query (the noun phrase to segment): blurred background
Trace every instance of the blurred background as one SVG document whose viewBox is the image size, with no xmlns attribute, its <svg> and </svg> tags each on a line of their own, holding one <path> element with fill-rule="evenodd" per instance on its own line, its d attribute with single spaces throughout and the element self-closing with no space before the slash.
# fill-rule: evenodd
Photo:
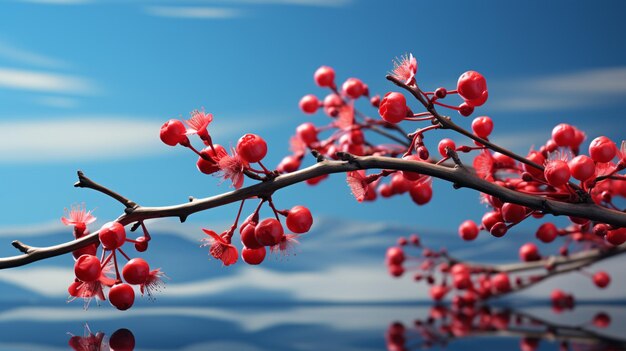
<svg viewBox="0 0 626 351">
<path fill-rule="evenodd" d="M 144 206 L 170 205 L 229 191 L 229 184 L 196 171 L 196 156 L 184 148 L 169 148 L 157 138 L 161 124 L 171 118 L 187 119 L 191 110 L 203 108 L 215 116 L 210 128 L 215 143 L 234 146 L 241 135 L 249 132 L 261 135 L 268 141 L 267 165 L 275 165 L 288 153 L 289 137 L 301 122 L 328 123 L 325 114 L 306 116 L 298 109 L 298 99 L 309 92 L 322 98 L 328 93 L 313 84 L 313 71 L 323 64 L 336 69 L 338 85 L 351 76 L 364 80 L 373 95 L 396 89 L 383 78 L 393 67 L 391 59 L 410 52 L 418 59 L 417 81 L 423 89 L 454 88 L 459 75 L 468 70 L 480 71 L 488 80 L 490 100 L 473 114 L 491 116 L 496 124 L 492 140 L 522 154 L 546 141 L 556 123 L 568 122 L 588 133 L 584 148 L 599 134 L 621 141 L 624 137 L 623 111 L 626 94 L 626 36 L 621 19 L 626 7 L 623 2 L 528 1 L 523 3 L 494 1 L 242 0 L 1 0 L 0 5 L 0 204 L 0 255 L 9 256 L 17 253 L 9 244 L 16 238 L 33 245 L 48 245 L 71 240 L 71 231 L 61 225 L 64 209 L 83 204 L 99 218 L 93 228 L 116 218 L 124 210 L 110 199 L 92 191 L 73 188 L 77 169 Z M 399 236 L 417 232 L 429 246 L 447 247 L 458 257 L 474 261 L 500 262 L 517 260 L 518 245 L 532 239 L 538 222 L 526 223 L 499 241 L 484 233 L 474 242 L 463 242 L 455 232 L 464 219 L 479 221 L 484 211 L 475 192 L 435 180 L 433 201 L 418 208 L 407 195 L 359 205 L 350 194 L 343 175 L 334 175 L 314 188 L 302 183 L 279 192 L 273 198 L 281 209 L 300 204 L 310 207 L 315 219 L 313 230 L 304 237 L 295 257 L 270 259 L 258 268 L 241 264 L 226 268 L 199 247 L 203 227 L 220 232 L 232 223 L 238 207 L 231 205 L 191 216 L 184 225 L 170 219 L 147 222 L 156 239 L 145 256 L 153 267 L 162 267 L 170 279 L 155 303 L 140 300 L 137 307 L 121 315 L 106 303 L 83 313 L 80 301 L 66 305 L 67 287 L 73 278 L 71 257 L 60 257 L 0 273 L 0 320 L 5 349 L 33 349 L 21 324 L 42 323 L 54 338 L 41 337 L 37 347 L 59 348 L 65 332 L 82 334 L 82 323 L 100 324 L 109 332 L 125 325 L 141 330 L 160 332 L 146 348 L 201 349 L 304 349 L 324 346 L 316 334 L 342 341 L 340 349 L 379 349 L 385 346 L 384 331 L 393 319 L 414 318 L 412 310 L 388 306 L 406 303 L 414 305 L 427 298 L 426 288 L 407 279 L 395 280 L 388 276 L 383 262 L 385 251 Z M 557 278 L 512 298 L 512 302 L 544 300 L 554 286 L 575 290 L 577 299 L 620 306 L 626 288 L 623 259 L 617 258 L 599 265 L 614 276 L 611 288 L 601 291 L 593 287 L 586 276 L 578 274 Z M 159 321 L 185 331 L 187 343 L 167 343 Z M 468 141 L 444 132 L 429 134 L 425 142 L 433 151 L 441 137 L 452 137 L 459 145 Z M 310 306 L 343 306 L 347 304 L 371 307 L 331 312 Z M 223 332 L 205 332 L 203 326 L 215 331 L 225 325 L 235 331 L 223 340 L 209 339 Z M 378 113 L 363 100 L 357 108 L 375 118 Z M 286 325 L 298 331 L 300 337 L 283 338 Z M 454 114 L 459 124 L 468 128 L 472 120 Z M 281 313 L 255 310 L 260 306 L 272 306 Z M 309 156 L 302 165 L 315 162 Z M 367 326 L 355 321 L 371 320 Z M 553 253 L 556 247 L 541 249 Z"/>
</svg>

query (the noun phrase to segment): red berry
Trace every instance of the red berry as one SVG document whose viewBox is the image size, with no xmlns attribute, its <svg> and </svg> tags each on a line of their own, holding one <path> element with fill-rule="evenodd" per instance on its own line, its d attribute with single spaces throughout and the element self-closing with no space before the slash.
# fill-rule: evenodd
<svg viewBox="0 0 626 351">
<path fill-rule="evenodd" d="M 492 156 L 493 158 L 494 164 L 499 168 L 505 168 L 514 169 L 516 165 L 516 161 L 512 158 L 507 155 L 503 154 L 499 152 L 494 152 Z"/>
<path fill-rule="evenodd" d="M 267 153 L 267 145 L 264 139 L 259 136 L 255 134 L 248 133 L 243 136 L 238 140 L 237 147 L 237 152 L 245 161 L 249 163 L 253 163 L 258 162 L 264 158 Z"/>
<path fill-rule="evenodd" d="M 135 338 L 132 332 L 127 329 L 123 328 L 119 329 L 112 334 L 109 340 L 109 347 L 111 351 L 133 351 L 135 347 Z"/>
<path fill-rule="evenodd" d="M 186 135 L 186 129 L 183 123 L 179 120 L 172 119 L 167 122 L 163 124 L 160 130 L 160 137 L 161 141 L 170 146 L 175 146 L 180 143 L 181 144 L 188 144 L 189 142 L 188 138 Z"/>
<path fill-rule="evenodd" d="M 589 154 L 592 159 L 596 162 L 610 162 L 615 156 L 617 152 L 617 147 L 614 142 L 610 139 L 604 136 L 601 136 L 596 138 L 590 143 L 589 148 Z"/>
<path fill-rule="evenodd" d="M 96 256 L 84 254 L 85 255 L 80 256 L 75 263 L 74 270 L 76 278 L 82 281 L 87 283 L 97 281 L 101 274 L 101 262 Z"/>
<path fill-rule="evenodd" d="M 457 90 L 459 94 L 465 100 L 473 100 L 478 99 L 482 97 L 483 93 L 487 91 L 487 87 L 485 78 L 479 73 L 475 71 L 467 71 L 460 76 L 457 83 Z"/>
<path fill-rule="evenodd" d="M 402 174 L 404 178 L 411 181 L 415 181 L 421 178 L 422 176 L 421 174 L 414 172 L 405 171 L 401 171 Z M 414 161 L 421 162 L 422 160 L 419 156 L 415 155 L 407 155 L 409 156 L 404 156 L 403 159 L 409 161 Z"/>
<path fill-rule="evenodd" d="M 277 170 L 282 173 L 289 173 L 294 172 L 298 170 L 301 164 L 301 158 L 296 156 L 289 155 L 284 157 L 278 165 Z"/>
<path fill-rule="evenodd" d="M 240 234 L 241 241 L 245 247 L 252 249 L 256 249 L 264 246 L 257 241 L 255 234 L 256 225 L 251 223 L 247 223 L 242 225 L 241 229 Z"/>
<path fill-rule="evenodd" d="M 487 101 L 488 97 L 488 92 L 486 89 L 481 95 L 479 98 L 471 100 L 466 100 L 466 103 L 471 106 L 473 107 L 477 107 L 482 105 Z"/>
<path fill-rule="evenodd" d="M 498 274 L 497 274 L 491 278 L 491 283 L 497 293 L 504 293 L 509 291 L 511 290 L 511 286 L 509 276 L 505 273 L 500 273 Z"/>
<path fill-rule="evenodd" d="M 559 187 L 564 185 L 568 183 L 571 175 L 568 165 L 565 161 L 559 160 L 553 160 L 549 161 L 544 170 L 544 176 L 548 183 L 554 187 Z"/>
<path fill-rule="evenodd" d="M 406 99 L 403 94 L 395 92 L 388 92 L 383 98 L 380 104 L 379 109 L 379 113 L 382 118 L 387 122 L 392 123 L 399 123 L 406 117 L 409 110 L 406 104 Z"/>
<path fill-rule="evenodd" d="M 619 228 L 617 229 L 608 231 L 605 237 L 606 240 L 613 245 L 616 246 L 623 244 L 626 240 L 626 228 Z"/>
<path fill-rule="evenodd" d="M 127 310 L 132 306 L 134 302 L 135 294 L 133 289 L 130 284 L 122 283 L 121 284 L 117 284 L 110 288 L 109 295 L 108 295 L 110 303 L 115 307 L 120 310 Z"/>
<path fill-rule="evenodd" d="M 266 248 L 262 246 L 256 249 L 245 247 L 242 250 L 242 259 L 247 263 L 251 265 L 257 265 L 263 262 L 266 256 Z"/>
<path fill-rule="evenodd" d="M 497 211 L 492 211 L 484 214 L 482 218 L 482 224 L 487 231 L 490 231 L 493 226 L 497 223 L 499 222 L 503 222 L 503 219 L 501 213 Z"/>
<path fill-rule="evenodd" d="M 461 104 L 460 103 L 458 113 L 465 117 L 466 117 L 470 116 L 474 111 L 474 107 L 466 102 L 465 102 Z"/>
<path fill-rule="evenodd" d="M 224 147 L 215 143 L 212 148 L 208 146 L 199 152 L 204 156 L 199 156 L 198 160 L 196 164 L 198 170 L 205 174 L 212 174 L 220 170 L 219 164 L 218 163 L 219 159 L 218 155 L 226 155 L 227 153 Z M 209 160 L 205 159 L 205 156 L 213 160 L 213 162 Z"/>
<path fill-rule="evenodd" d="M 448 148 L 452 150 L 456 150 L 456 145 L 454 141 L 448 138 L 444 138 L 439 142 L 438 146 L 438 150 L 439 152 L 442 157 L 447 157 L 447 153 L 446 148 Z"/>
<path fill-rule="evenodd" d="M 541 259 L 541 256 L 538 249 L 536 245 L 532 243 L 527 243 L 523 245 L 522 245 L 519 250 L 519 254 L 520 260 L 525 262 L 536 261 Z"/>
<path fill-rule="evenodd" d="M 409 192 L 412 199 L 415 203 L 419 205 L 423 205 L 427 203 L 431 200 L 433 194 L 432 187 L 431 183 L 427 181 L 423 181 L 418 183 L 411 188 Z"/>
<path fill-rule="evenodd" d="M 310 123 L 311 122 L 307 122 L 300 125 L 296 128 L 296 135 L 308 146 L 318 141 L 318 133 L 317 129 L 314 124 Z"/>
<path fill-rule="evenodd" d="M 403 249 L 399 247 L 391 247 L 387 249 L 386 254 L 386 263 L 389 265 L 402 265 L 405 259 L 405 257 Z"/>
<path fill-rule="evenodd" d="M 553 223 L 547 222 L 548 223 L 544 223 L 537 229 L 536 236 L 539 240 L 545 243 L 549 243 L 555 240 L 555 239 L 558 235 L 558 229 Z"/>
<path fill-rule="evenodd" d="M 505 222 L 512 223 L 516 223 L 524 219 L 526 215 L 526 207 L 519 205 L 511 203 L 504 203 L 502 207 L 502 215 Z"/>
<path fill-rule="evenodd" d="M 594 176 L 595 172 L 595 162 L 589 157 L 585 155 L 579 155 L 571 160 L 568 164 L 572 175 L 576 180 L 584 181 Z"/>
<path fill-rule="evenodd" d="M 299 234 L 308 232 L 312 225 L 313 221 L 312 215 L 308 208 L 301 206 L 295 206 L 289 210 L 286 220 L 286 224 L 289 230 L 295 233 Z"/>
<path fill-rule="evenodd" d="M 440 87 L 435 90 L 435 95 L 438 99 L 442 99 L 446 97 L 447 95 L 447 89 Z"/>
<path fill-rule="evenodd" d="M 363 95 L 366 91 L 366 87 L 360 79 L 354 78 L 349 78 L 343 83 L 342 88 L 343 92 L 348 96 L 354 99 L 356 99 Z"/>
<path fill-rule="evenodd" d="M 321 87 L 333 87 L 334 85 L 335 73 L 333 68 L 326 66 L 322 66 L 316 70 L 314 74 L 314 79 L 317 85 Z"/>
<path fill-rule="evenodd" d="M 328 178 L 328 174 L 324 174 L 313 178 L 307 179 L 306 182 L 309 185 L 315 185 L 327 178 Z"/>
<path fill-rule="evenodd" d="M 122 271 L 122 274 L 125 281 L 130 284 L 136 285 L 145 283 L 148 277 L 150 272 L 150 268 L 148 264 L 144 259 L 140 258 L 133 258 L 126 263 Z"/>
<path fill-rule="evenodd" d="M 567 147 L 575 143 L 576 137 L 575 128 L 568 124 L 562 123 L 553 128 L 552 133 L 552 139 L 557 146 L 563 147 Z"/>
<path fill-rule="evenodd" d="M 458 231 L 458 232 L 460 236 L 463 240 L 470 241 L 476 239 L 479 233 L 479 229 L 477 224 L 474 221 L 470 220 L 466 220 L 459 226 Z"/>
<path fill-rule="evenodd" d="M 539 165 L 543 165 L 545 162 L 545 157 L 538 151 L 531 151 L 526 158 L 530 161 L 535 163 Z M 543 177 L 543 171 L 537 168 L 528 165 L 524 163 L 522 166 L 525 171 L 531 174 L 536 178 L 542 179 Z"/>
<path fill-rule="evenodd" d="M 610 275 L 603 271 L 599 271 L 593 275 L 593 280 L 594 284 L 600 288 L 606 288 L 610 283 L 611 279 Z"/>
<path fill-rule="evenodd" d="M 97 244 L 92 244 L 73 251 L 72 252 L 73 257 L 77 259 L 81 256 L 86 254 L 89 255 L 96 255 L 97 251 Z"/>
<path fill-rule="evenodd" d="M 388 265 L 388 271 L 390 275 L 397 278 L 403 275 L 404 271 L 405 271 L 403 267 L 404 266 L 392 264 L 390 265 Z"/>
<path fill-rule="evenodd" d="M 124 226 L 117 222 L 108 222 L 102 226 L 99 232 L 99 239 L 105 249 L 110 250 L 116 249 L 122 246 L 126 239 L 126 235 L 125 231 Z"/>
<path fill-rule="evenodd" d="M 481 138 L 486 139 L 490 135 L 493 130 L 493 122 L 491 118 L 486 116 L 482 116 L 474 119 L 471 125 L 473 131 L 475 135 Z"/>
<path fill-rule="evenodd" d="M 390 185 L 392 193 L 395 194 L 401 194 L 405 193 L 411 189 L 414 185 L 413 181 L 408 180 L 400 173 L 395 173 L 392 177 Z"/>
<path fill-rule="evenodd" d="M 438 301 L 442 300 L 449 291 L 449 288 L 445 286 L 440 285 L 436 285 L 431 287 L 429 292 L 431 297 L 433 300 Z"/>
<path fill-rule="evenodd" d="M 378 108 L 380 104 L 381 99 L 379 95 L 376 95 L 370 99 L 370 104 L 374 107 Z"/>
<path fill-rule="evenodd" d="M 304 113 L 311 114 L 315 113 L 320 106 L 320 102 L 318 98 L 314 95 L 312 94 L 308 94 L 301 98 L 299 105 L 300 108 Z"/>
<path fill-rule="evenodd" d="M 284 233 L 283 227 L 277 219 L 273 218 L 267 218 L 262 221 L 256 226 L 255 231 L 255 237 L 258 243 L 264 246 L 271 246 L 275 245 L 279 243 Z"/>
<path fill-rule="evenodd" d="M 144 252 L 147 250 L 148 246 L 148 241 L 145 236 L 141 236 L 136 239 L 136 243 L 134 244 L 135 248 L 138 252 Z"/>
<path fill-rule="evenodd" d="M 611 318 L 607 313 L 601 312 L 594 316 L 593 323 L 596 327 L 601 328 L 607 328 L 611 323 Z"/>
<path fill-rule="evenodd" d="M 503 222 L 497 222 L 492 226 L 489 233 L 495 237 L 501 237 L 505 235 L 507 233 L 508 229 L 507 225 Z"/>
</svg>

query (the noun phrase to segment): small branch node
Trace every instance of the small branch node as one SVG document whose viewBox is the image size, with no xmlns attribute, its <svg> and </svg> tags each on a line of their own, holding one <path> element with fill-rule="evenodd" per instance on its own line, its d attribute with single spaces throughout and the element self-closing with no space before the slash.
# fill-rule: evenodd
<svg viewBox="0 0 626 351">
<path fill-rule="evenodd" d="M 326 160 L 326 157 L 322 154 L 317 151 L 318 150 L 311 150 L 311 154 L 316 158 L 316 162 L 320 163 Z"/>
<path fill-rule="evenodd" d="M 32 249 L 32 247 L 23 243 L 18 240 L 14 240 L 12 243 L 12 247 L 13 246 L 21 252 L 25 254 L 29 254 Z"/>
</svg>

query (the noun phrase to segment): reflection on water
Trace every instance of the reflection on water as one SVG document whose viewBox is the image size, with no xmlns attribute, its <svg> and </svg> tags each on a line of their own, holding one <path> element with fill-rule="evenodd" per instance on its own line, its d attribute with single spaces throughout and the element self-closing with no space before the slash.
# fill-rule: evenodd
<svg viewBox="0 0 626 351">
<path fill-rule="evenodd" d="M 611 326 L 611 316 L 606 312 L 599 310 L 591 320 L 581 323 L 545 319 L 522 311 L 509 308 L 493 308 L 486 306 L 475 308 L 470 306 L 453 308 L 437 304 L 431 308 L 427 316 L 422 316 L 406 327 L 402 322 L 394 322 L 389 325 L 386 334 L 387 350 L 392 351 L 401 351 L 415 349 L 423 349 L 446 348 L 451 343 L 464 338 L 482 338 L 487 345 L 494 338 L 509 338 L 519 340 L 519 351 L 538 351 L 543 340 L 548 340 L 558 351 L 575 350 L 599 351 L 626 350 L 626 335 L 612 336 L 599 331 Z M 553 311 L 559 314 L 563 310 L 552 307 Z"/>
<path fill-rule="evenodd" d="M 84 329 L 84 333 L 82 336 L 69 334 L 70 338 L 68 344 L 71 349 L 75 351 L 105 351 L 109 350 L 114 351 L 133 351 L 135 348 L 135 339 L 133 334 L 130 330 L 123 328 L 116 330 L 107 340 L 105 332 L 98 331 L 95 335 L 91 330 L 88 324 L 85 324 Z"/>
<path fill-rule="evenodd" d="M 460 308 L 455 309 L 427 304 L 401 305 L 257 305 L 217 306 L 202 303 L 168 306 L 156 304 L 122 312 L 103 306 L 84 311 L 74 306 L 0 305 L 0 350 L 56 351 L 61 350 L 99 350 L 80 346 L 96 344 L 100 341 L 100 350 L 109 350 L 108 344 L 119 350 L 179 350 L 228 350 L 249 351 L 272 350 L 415 350 L 426 348 L 433 350 L 568 350 L 572 351 L 595 350 L 626 350 L 626 304 L 580 305 L 573 310 L 567 310 L 556 313 L 549 305 L 529 305 L 514 310 L 503 307 Z M 90 329 L 83 330 L 86 321 Z"/>
</svg>

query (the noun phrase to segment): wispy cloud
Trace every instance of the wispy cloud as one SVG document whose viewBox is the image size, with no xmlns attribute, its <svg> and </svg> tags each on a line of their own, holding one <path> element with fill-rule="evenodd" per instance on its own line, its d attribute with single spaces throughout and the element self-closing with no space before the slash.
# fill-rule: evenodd
<svg viewBox="0 0 626 351">
<path fill-rule="evenodd" d="M 25 117 L 17 118 L 13 121 L 0 121 L 0 163 L 32 163 L 69 162 L 89 160 L 117 159 L 159 154 L 163 152 L 163 146 L 157 134 L 164 118 L 139 118 L 134 116 L 114 115 L 82 115 L 80 116 L 39 118 L 32 119 Z M 228 138 L 239 133 L 242 121 L 250 126 L 260 126 L 263 122 L 246 120 L 238 118 L 226 118 L 210 128 L 212 133 Z"/>
<path fill-rule="evenodd" d="M 55 96 L 44 96 L 35 99 L 35 102 L 41 105 L 58 108 L 67 109 L 76 107 L 78 104 L 78 100 L 71 98 L 67 97 Z"/>
<path fill-rule="evenodd" d="M 160 122 L 142 120 L 121 116 L 86 116 L 82 117 L 24 121 L 0 121 L 0 162 L 51 162 L 85 160 L 93 159 L 129 157 L 154 153 L 159 149 L 158 131 L 160 126 Z M 45 149 L 39 146 L 46 145 Z"/>
<path fill-rule="evenodd" d="M 550 110 L 598 106 L 604 104 L 621 102 L 626 95 L 626 67 L 610 67 L 608 68 L 594 69 L 551 76 L 530 78 L 504 82 L 495 82 L 490 90 L 498 92 L 489 106 L 494 110 L 521 111 Z"/>
<path fill-rule="evenodd" d="M 162 6 L 150 6 L 145 8 L 146 13 L 155 16 L 177 18 L 200 19 L 227 19 L 239 17 L 243 16 L 243 12 L 240 10 L 228 8 L 206 7 L 184 7 Z"/>
<path fill-rule="evenodd" d="M 16 62 L 45 67 L 55 68 L 66 67 L 66 63 L 60 60 L 23 49 L 5 40 L 0 39 L 0 57 Z"/>
<path fill-rule="evenodd" d="M 38 91 L 55 93 L 92 94 L 99 90 L 94 83 L 84 78 L 76 76 L 53 73 L 7 68 L 0 67 L 0 88 L 33 91 Z"/>
</svg>

